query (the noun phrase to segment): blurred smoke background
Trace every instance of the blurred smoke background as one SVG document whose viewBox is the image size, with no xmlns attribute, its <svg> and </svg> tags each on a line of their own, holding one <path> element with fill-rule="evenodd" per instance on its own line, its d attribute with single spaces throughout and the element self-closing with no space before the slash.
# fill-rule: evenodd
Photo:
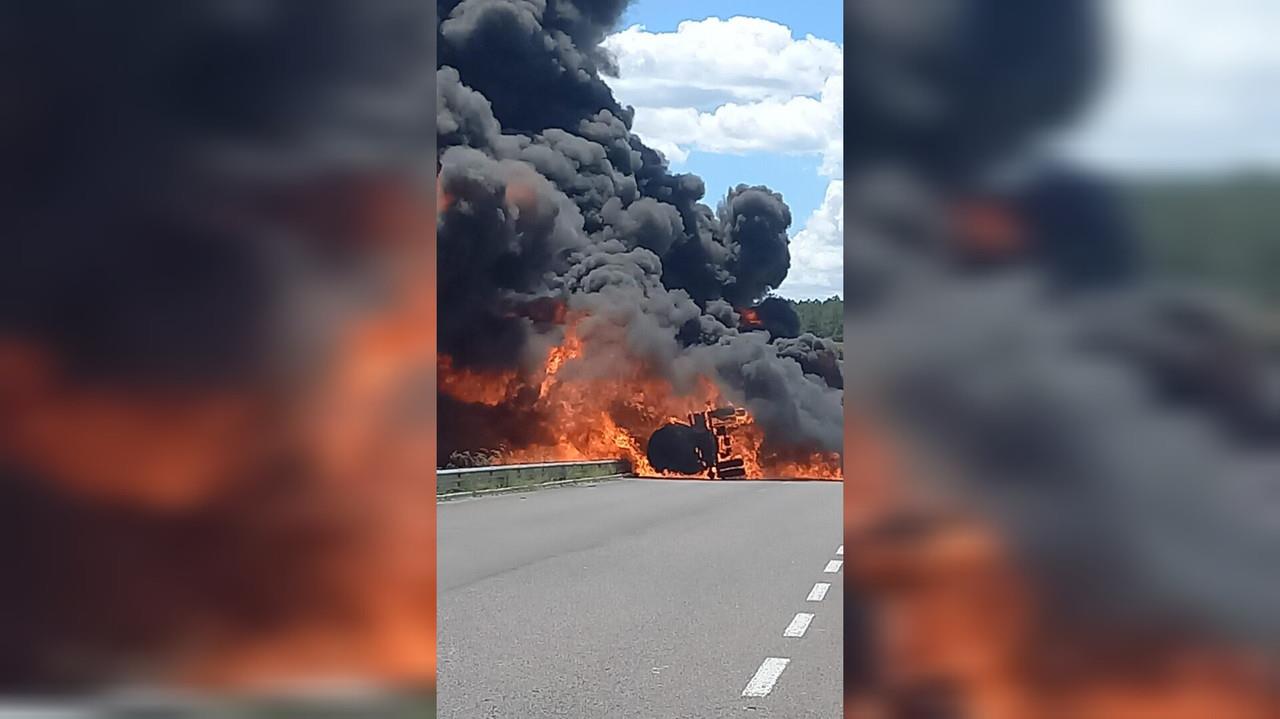
<svg viewBox="0 0 1280 719">
<path fill-rule="evenodd" d="M 0 702 L 11 716 L 32 716 L 43 703 L 64 701 L 75 716 L 175 716 L 189 702 L 215 698 L 219 717 L 267 696 L 270 715 L 421 716 L 434 713 L 434 298 L 434 5 L 413 0 L 225 0 L 188 2 L 51 0 L 0 3 L 0 309 Z M 385 689 L 419 697 L 397 704 Z"/>
<path fill-rule="evenodd" d="M 845 343 L 846 431 L 846 543 L 850 549 L 845 680 L 850 712 L 881 700 L 889 717 L 1264 717 L 1277 713 L 1280 585 L 1280 348 L 1277 149 L 1274 125 L 1280 56 L 1269 38 L 1280 21 L 1274 2 L 1024 1 L 847 0 Z"/>
</svg>

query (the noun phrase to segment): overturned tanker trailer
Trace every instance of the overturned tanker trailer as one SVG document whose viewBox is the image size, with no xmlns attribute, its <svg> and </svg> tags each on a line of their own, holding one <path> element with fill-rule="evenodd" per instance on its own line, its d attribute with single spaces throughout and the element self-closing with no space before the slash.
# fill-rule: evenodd
<svg viewBox="0 0 1280 719">
<path fill-rule="evenodd" d="M 735 441 L 734 431 L 751 421 L 745 409 L 728 406 L 690 413 L 687 423 L 673 422 L 663 425 L 650 436 L 647 449 L 647 457 L 652 467 L 659 472 L 669 472 L 686 475 L 705 475 L 710 479 L 736 480 L 746 478 L 745 462 L 739 454 Z"/>
</svg>

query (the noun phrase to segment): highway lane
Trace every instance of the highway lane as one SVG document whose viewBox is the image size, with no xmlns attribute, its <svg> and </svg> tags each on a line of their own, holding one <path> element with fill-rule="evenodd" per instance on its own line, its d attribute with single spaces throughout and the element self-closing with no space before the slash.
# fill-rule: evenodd
<svg viewBox="0 0 1280 719">
<path fill-rule="evenodd" d="M 546 717 L 642 719 L 737 717 L 835 719 L 841 715 L 842 570 L 838 567 L 841 530 L 841 484 L 808 482 L 711 482 L 632 479 L 441 503 L 438 509 L 438 706 L 441 719 L 539 719 Z"/>
</svg>

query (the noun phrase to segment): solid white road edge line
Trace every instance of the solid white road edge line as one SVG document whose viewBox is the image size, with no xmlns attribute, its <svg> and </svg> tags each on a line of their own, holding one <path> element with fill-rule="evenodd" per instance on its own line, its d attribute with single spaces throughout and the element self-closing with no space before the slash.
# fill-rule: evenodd
<svg viewBox="0 0 1280 719">
<path fill-rule="evenodd" d="M 742 693 L 742 697 L 763 697 L 768 695 L 772 690 L 776 682 L 791 660 L 787 658 L 770 657 L 765 659 Z"/>
</svg>

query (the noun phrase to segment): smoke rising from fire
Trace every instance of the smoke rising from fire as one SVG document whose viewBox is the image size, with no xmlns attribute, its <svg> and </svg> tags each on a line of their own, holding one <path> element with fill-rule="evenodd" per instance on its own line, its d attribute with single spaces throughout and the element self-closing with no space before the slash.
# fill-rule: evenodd
<svg viewBox="0 0 1280 719">
<path fill-rule="evenodd" d="M 615 69 L 599 43 L 620 17 L 624 2 L 502 2 L 463 0 L 439 3 L 438 141 L 442 206 L 440 220 L 440 350 L 451 372 L 524 375 L 496 405 L 468 401 L 459 384 L 444 378 L 442 400 L 456 428 L 442 427 L 442 453 L 504 443 L 513 449 L 558 442 L 576 456 L 594 441 L 585 437 L 551 440 L 547 435 L 565 404 L 547 391 L 589 377 L 598 391 L 618 398 L 600 411 L 621 429 L 618 441 L 630 448 L 682 409 L 635 395 L 654 381 L 698 402 L 733 402 L 746 408 L 763 431 L 765 452 L 799 458 L 840 452 L 842 411 L 836 347 L 810 336 L 801 342 L 793 310 L 767 294 L 785 279 L 790 262 L 787 231 L 793 219 L 781 196 L 765 187 L 738 185 L 712 208 L 704 203 L 705 185 L 695 174 L 671 174 L 663 158 L 630 132 L 633 111 L 619 105 L 600 76 Z M 516 309 L 535 301 L 559 301 L 567 307 L 568 323 L 548 322 Z M 501 413 L 513 419 L 476 434 L 460 428 L 488 424 L 475 419 Z M 557 350 L 571 334 L 577 351 L 567 359 Z M 553 359 L 567 363 L 536 390 Z"/>
</svg>

